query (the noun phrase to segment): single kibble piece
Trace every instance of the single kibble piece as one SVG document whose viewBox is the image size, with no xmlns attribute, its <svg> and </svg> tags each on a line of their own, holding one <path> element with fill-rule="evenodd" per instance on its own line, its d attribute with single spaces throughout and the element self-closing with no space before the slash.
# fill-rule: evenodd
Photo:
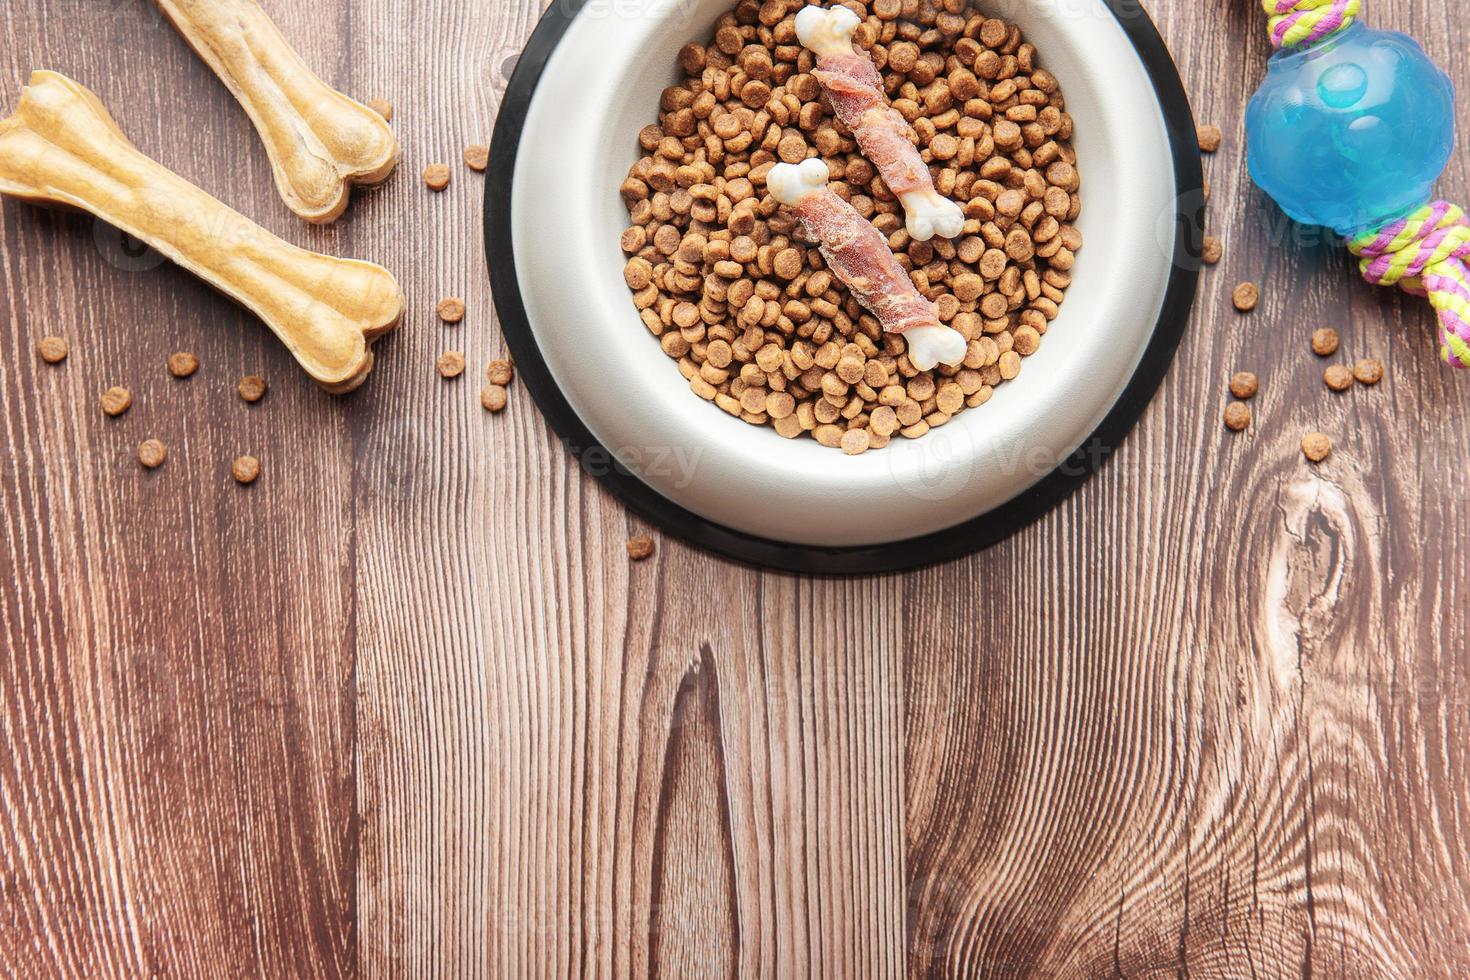
<svg viewBox="0 0 1470 980">
<path fill-rule="evenodd" d="M 1338 351 L 1340 342 L 1338 333 L 1334 328 L 1318 328 L 1312 335 L 1311 343 L 1314 353 L 1322 357 L 1331 356 Z"/>
<path fill-rule="evenodd" d="M 459 324 L 463 319 L 466 312 L 466 306 L 462 299 L 455 297 L 449 297 L 439 301 L 436 308 L 437 316 L 444 322 L 450 324 Z"/>
<path fill-rule="evenodd" d="M 1331 452 L 1332 447 L 1329 437 L 1321 433 L 1310 433 L 1302 440 L 1302 450 L 1306 458 L 1313 463 L 1318 463 L 1326 459 Z"/>
<path fill-rule="evenodd" d="M 1348 390 L 1352 385 L 1354 380 L 1352 372 L 1346 367 L 1339 364 L 1328 366 L 1324 375 L 1324 380 L 1328 388 L 1336 392 L 1342 392 Z"/>
<path fill-rule="evenodd" d="M 466 365 L 464 356 L 461 352 L 452 351 L 441 354 L 436 363 L 437 370 L 443 378 L 448 379 L 456 378 L 462 374 Z"/>
<path fill-rule="evenodd" d="M 1203 243 L 1202 254 L 1202 260 L 1204 264 L 1212 266 L 1217 264 L 1223 259 L 1224 248 L 1222 240 L 1212 236 L 1206 236 Z"/>
<path fill-rule="evenodd" d="M 514 376 L 514 368 L 512 362 L 506 359 L 497 359 L 491 361 L 487 367 L 486 374 L 488 380 L 494 385 L 507 386 L 511 383 Z M 726 364 L 730 363 L 726 360 Z"/>
<path fill-rule="evenodd" d="M 639 534 L 629 539 L 627 543 L 627 552 L 630 559 L 636 562 L 646 560 L 654 554 L 655 546 L 653 539 L 645 534 Z"/>
<path fill-rule="evenodd" d="M 1357 381 L 1365 385 L 1375 385 L 1383 378 L 1384 368 L 1381 362 L 1373 359 L 1364 359 L 1358 361 L 1352 371 Z"/>
<path fill-rule="evenodd" d="M 870 447 L 871 439 L 867 429 L 852 429 L 843 434 L 840 441 L 842 451 L 848 455 L 859 455 L 866 452 Z"/>
<path fill-rule="evenodd" d="M 380 97 L 371 99 L 367 103 L 368 107 L 383 117 L 385 121 L 392 121 L 394 108 L 392 102 L 386 99 Z"/>
<path fill-rule="evenodd" d="M 1229 390 L 1233 396 L 1242 400 L 1249 400 L 1257 394 L 1259 387 L 1258 377 L 1254 373 L 1248 372 L 1238 372 L 1230 379 Z"/>
<path fill-rule="evenodd" d="M 260 474 L 260 464 L 258 459 L 249 455 L 243 455 L 234 460 L 231 467 L 232 476 L 237 482 L 243 485 L 249 485 L 256 481 Z"/>
<path fill-rule="evenodd" d="M 480 396 L 481 405 L 487 411 L 494 413 L 499 413 L 506 407 L 508 399 L 507 389 L 500 384 L 490 384 L 482 389 Z"/>
<path fill-rule="evenodd" d="M 268 389 L 266 381 L 262 377 L 252 375 L 242 378 L 237 387 L 238 396 L 248 403 L 257 403 L 266 395 Z"/>
<path fill-rule="evenodd" d="M 1220 148 L 1223 136 L 1221 129 L 1217 126 L 1210 124 L 1198 126 L 1197 135 L 1200 150 L 1206 153 L 1214 153 Z"/>
<path fill-rule="evenodd" d="M 199 362 L 196 356 L 188 352 L 177 352 L 170 355 L 167 362 L 169 372 L 176 378 L 188 378 L 198 371 Z"/>
<path fill-rule="evenodd" d="M 163 443 L 155 439 L 149 439 L 140 444 L 138 451 L 138 458 L 141 464 L 148 469 L 154 469 L 163 464 L 167 457 L 167 449 Z"/>
<path fill-rule="evenodd" d="M 103 410 L 108 416 L 117 417 L 128 411 L 132 404 L 132 397 L 130 392 L 126 387 L 115 386 L 108 389 L 101 397 L 101 405 Z"/>
<path fill-rule="evenodd" d="M 1239 432 L 1248 428 L 1252 420 L 1252 414 L 1250 409 L 1244 402 L 1236 401 L 1228 404 L 1224 413 L 1224 423 L 1232 431 Z"/>
<path fill-rule="evenodd" d="M 1233 293 L 1233 304 L 1237 310 L 1244 313 L 1254 310 L 1258 304 L 1260 297 L 1259 287 L 1253 283 L 1245 282 L 1237 286 Z"/>
<path fill-rule="evenodd" d="M 473 144 L 466 147 L 463 154 L 464 161 L 471 170 L 478 172 L 484 172 L 488 165 L 489 147 L 482 144 Z"/>
<path fill-rule="evenodd" d="M 422 175 L 426 186 L 432 191 L 441 192 L 449 186 L 451 178 L 450 168 L 446 164 L 434 163 L 425 168 Z"/>
<path fill-rule="evenodd" d="M 57 337 L 45 337 L 37 345 L 37 351 L 42 360 L 49 364 L 59 364 L 67 358 L 69 353 L 69 346 L 64 339 Z"/>
</svg>

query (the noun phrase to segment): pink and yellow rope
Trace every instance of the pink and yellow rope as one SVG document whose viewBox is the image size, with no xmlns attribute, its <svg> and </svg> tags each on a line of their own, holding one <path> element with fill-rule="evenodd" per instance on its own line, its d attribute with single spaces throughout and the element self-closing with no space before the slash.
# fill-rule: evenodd
<svg viewBox="0 0 1470 980">
<path fill-rule="evenodd" d="M 1262 0 L 1262 6 L 1270 18 L 1270 33 L 1273 44 L 1278 48 L 1292 48 L 1316 43 L 1352 24 L 1360 14 L 1361 0 Z"/>
<path fill-rule="evenodd" d="M 1428 297 L 1438 316 L 1442 360 L 1454 367 L 1470 368 L 1470 272 L 1465 263 L 1470 260 L 1470 224 L 1461 208 L 1440 200 L 1349 242 L 1349 249 L 1361 259 L 1360 268 L 1365 279 L 1376 285 L 1397 286 L 1414 295 Z"/>
</svg>

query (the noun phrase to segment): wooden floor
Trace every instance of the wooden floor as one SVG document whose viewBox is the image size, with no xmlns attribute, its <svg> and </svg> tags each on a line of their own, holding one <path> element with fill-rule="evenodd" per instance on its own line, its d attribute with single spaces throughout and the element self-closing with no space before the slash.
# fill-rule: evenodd
<svg viewBox="0 0 1470 980">
<path fill-rule="evenodd" d="M 479 370 L 501 351 L 480 249 L 481 180 L 458 166 L 449 192 L 430 196 L 415 175 L 489 135 L 505 79 L 536 18 L 536 0 L 264 2 L 327 78 L 354 95 L 391 97 L 405 151 L 402 172 L 328 229 L 307 229 L 280 204 L 253 130 L 222 87 L 143 0 L 8 0 L 0 24 L 0 104 L 11 107 L 30 68 L 55 67 L 94 88 L 140 147 L 296 243 L 383 262 L 404 280 L 412 310 L 360 394 L 337 400 L 310 386 L 260 324 L 175 268 L 136 261 L 89 221 L 5 203 L 0 252 L 0 975 L 11 977 L 395 976 L 498 977 L 1462 977 L 1470 974 L 1470 533 L 1469 381 L 1438 366 L 1426 308 L 1357 282 L 1342 251 L 1290 229 L 1244 176 L 1240 115 L 1268 56 L 1258 3 L 1153 1 L 1202 119 L 1222 125 L 1227 144 L 1208 164 L 1226 260 L 1207 274 L 1189 336 L 1158 399 L 1105 472 L 1044 521 L 985 555 L 901 577 L 826 582 L 746 571 L 664 539 L 654 560 L 630 566 L 623 542 L 644 528 L 572 465 L 522 390 L 498 418 L 478 407 Z M 1413 32 L 1462 83 L 1470 78 L 1470 28 L 1452 0 L 1374 0 L 1373 22 Z M 1329 394 L 1307 336 L 1323 323 L 1341 329 L 1346 356 L 1380 356 L 1390 371 L 1379 388 Z M 1220 424 L 1225 379 L 1240 368 L 1262 375 L 1253 432 L 1230 437 Z M 247 491 L 230 480 L 229 460 L 246 451 L 262 458 L 264 477 Z M 112 383 L 133 387 L 133 411 L 107 421 L 97 398 Z M 169 443 L 168 465 L 145 475 L 132 453 L 147 436 Z M 73 343 L 64 367 L 41 365 L 32 347 L 47 332 Z M 179 348 L 197 352 L 203 370 L 185 383 L 168 377 L 163 360 Z M 1324 466 L 1305 465 L 1297 444 L 1316 428 L 1337 446 Z M 1263 284 L 1262 308 L 1240 318 L 1228 295 L 1245 278 Z M 464 326 L 441 327 L 431 311 L 449 293 L 469 300 Z M 247 372 L 273 382 L 266 401 L 248 408 L 232 391 Z M 443 383 L 433 360 L 450 348 L 467 352 L 471 373 Z M 1458 154 L 1442 192 L 1470 197 L 1470 165 Z"/>
</svg>

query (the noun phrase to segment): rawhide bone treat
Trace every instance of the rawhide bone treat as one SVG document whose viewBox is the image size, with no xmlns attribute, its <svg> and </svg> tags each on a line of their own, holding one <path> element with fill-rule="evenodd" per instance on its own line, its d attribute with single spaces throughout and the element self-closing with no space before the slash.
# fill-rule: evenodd
<svg viewBox="0 0 1470 980">
<path fill-rule="evenodd" d="M 889 247 L 881 232 L 828 187 L 830 173 L 825 162 L 815 157 L 797 165 L 777 164 L 767 176 L 767 188 L 778 202 L 791 208 L 818 246 L 834 275 L 847 286 L 852 295 L 879 320 L 884 332 L 902 334 L 907 342 L 909 359 L 915 370 L 928 371 L 940 364 L 952 366 L 962 364 L 969 346 L 961 333 L 940 323 L 937 305 L 923 297 Z"/>
<path fill-rule="evenodd" d="M 400 159 L 398 142 L 381 114 L 329 87 L 308 67 L 254 0 L 155 0 L 202 60 L 217 74 L 249 115 L 267 149 L 281 197 L 292 211 L 310 222 L 327 223 L 341 216 L 348 203 L 351 185 L 375 185 L 387 179 Z"/>
<path fill-rule="evenodd" d="M 847 7 L 823 8 L 815 5 L 802 9 L 795 19 L 798 40 L 818 57 L 814 75 L 825 89 L 836 115 L 852 132 L 861 149 L 905 208 L 907 230 L 913 239 L 925 243 L 937 235 L 954 239 L 962 233 L 965 219 L 961 206 L 939 194 L 928 168 L 910 138 L 910 124 L 888 103 L 876 65 L 868 55 L 854 47 L 853 36 L 861 20 Z"/>
<path fill-rule="evenodd" d="M 94 94 L 81 85 L 52 71 L 34 72 L 14 114 L 0 122 L 0 193 L 36 203 L 65 206 L 86 211 L 139 239 L 259 315 L 316 381 L 335 394 L 360 386 L 373 364 L 369 342 L 400 322 L 405 300 L 393 275 L 375 264 L 320 255 L 288 244 L 141 153 L 128 140 Z"/>
</svg>

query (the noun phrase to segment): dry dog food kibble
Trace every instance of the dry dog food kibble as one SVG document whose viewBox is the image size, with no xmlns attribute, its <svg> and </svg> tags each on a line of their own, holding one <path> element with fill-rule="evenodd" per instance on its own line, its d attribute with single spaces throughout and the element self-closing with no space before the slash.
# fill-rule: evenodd
<svg viewBox="0 0 1470 980">
<path fill-rule="evenodd" d="M 1249 400 L 1257 394 L 1259 386 L 1258 378 L 1253 372 L 1238 372 L 1230 379 L 1229 390 L 1233 396 L 1242 400 Z"/>
<path fill-rule="evenodd" d="M 1236 401 L 1228 404 L 1224 413 L 1224 423 L 1231 430 L 1237 432 L 1245 430 L 1250 425 L 1252 418 L 1251 410 L 1244 402 Z"/>
<path fill-rule="evenodd" d="M 128 411 L 132 404 L 132 397 L 130 392 L 126 387 L 115 386 L 108 389 L 101 397 L 101 406 L 105 414 L 111 417 L 117 417 Z"/>
<path fill-rule="evenodd" d="M 1383 378 L 1384 368 L 1380 361 L 1369 359 L 1358 360 L 1353 370 L 1354 377 L 1359 382 L 1365 385 L 1375 385 Z"/>
<path fill-rule="evenodd" d="M 1318 463 L 1326 459 L 1332 448 L 1330 439 L 1323 433 L 1310 433 L 1304 437 L 1302 444 L 1302 452 L 1308 460 L 1314 463 Z"/>
<path fill-rule="evenodd" d="M 238 396 L 248 403 L 257 403 L 264 397 L 268 390 L 266 382 L 262 377 L 250 375 L 241 379 L 237 386 Z"/>
<path fill-rule="evenodd" d="M 44 362 L 51 364 L 59 364 L 69 356 L 69 347 L 66 341 L 61 338 L 52 336 L 43 338 L 37 345 L 37 352 Z"/>
<path fill-rule="evenodd" d="M 484 172 L 488 167 L 489 147 L 481 144 L 473 144 L 466 147 L 463 154 L 464 161 L 469 168 L 477 172 Z"/>
<path fill-rule="evenodd" d="M 463 353 L 453 351 L 442 353 L 436 363 L 437 370 L 444 379 L 451 379 L 459 377 L 465 369 L 466 363 Z"/>
<path fill-rule="evenodd" d="M 1237 310 L 1244 313 L 1254 310 L 1258 304 L 1260 297 L 1259 287 L 1253 283 L 1247 282 L 1237 286 L 1233 292 L 1232 301 Z"/>
<path fill-rule="evenodd" d="M 1337 364 L 1327 368 L 1324 374 L 1324 381 L 1328 388 L 1336 392 L 1342 392 L 1347 390 L 1352 386 L 1354 379 L 1352 372 L 1345 366 Z"/>
<path fill-rule="evenodd" d="M 507 389 L 503 386 L 498 384 L 490 384 L 483 388 L 480 395 L 481 404 L 484 409 L 492 413 L 498 413 L 506 407 L 508 399 Z"/>
<path fill-rule="evenodd" d="M 647 535 L 642 534 L 631 537 L 627 543 L 627 552 L 631 560 L 636 562 L 645 560 L 654 554 L 655 546 L 653 539 Z"/>
<path fill-rule="evenodd" d="M 1197 127 L 1197 137 L 1200 150 L 1205 153 L 1214 153 L 1220 148 L 1223 137 L 1222 132 L 1218 126 L 1208 124 Z"/>
<path fill-rule="evenodd" d="M 1339 336 L 1337 330 L 1330 328 L 1319 328 L 1312 334 L 1311 343 L 1314 353 L 1322 357 L 1330 356 L 1336 353 L 1339 348 Z"/>
<path fill-rule="evenodd" d="M 177 352 L 170 355 L 167 361 L 168 371 L 176 378 L 188 378 L 198 371 L 199 363 L 195 355 L 187 352 Z"/>
<path fill-rule="evenodd" d="M 429 189 L 436 192 L 441 192 L 449 186 L 451 178 L 450 168 L 446 164 L 434 163 L 425 168 L 422 174 L 424 182 Z"/>
<path fill-rule="evenodd" d="M 163 443 L 155 439 L 149 439 L 140 444 L 138 451 L 138 458 L 141 465 L 150 470 L 159 467 L 167 459 L 167 449 Z"/>
<path fill-rule="evenodd" d="M 511 383 L 514 376 L 514 368 L 511 361 L 504 359 L 495 359 L 488 364 L 486 372 L 487 379 L 494 385 L 507 386 Z"/>
<path fill-rule="evenodd" d="M 231 471 L 233 478 L 242 485 L 248 485 L 254 483 L 260 475 L 260 464 L 257 458 L 249 455 L 243 455 L 233 461 Z"/>
<path fill-rule="evenodd" d="M 383 117 L 385 121 L 392 121 L 394 109 L 392 102 L 383 98 L 373 98 L 366 103 L 371 109 Z"/>
<path fill-rule="evenodd" d="M 844 4 L 864 19 L 854 40 L 877 64 L 888 101 L 909 124 L 939 195 L 960 205 L 965 220 L 959 237 L 914 241 L 906 227 L 905 209 L 835 115 L 814 71 L 816 58 L 798 39 L 794 22 L 806 0 L 744 0 L 716 20 L 712 44 L 689 43 L 678 54 L 684 80 L 662 92 L 657 121 L 638 132 L 642 155 L 619 187 L 631 219 L 619 242 L 625 277 L 641 319 L 695 395 L 752 425 L 771 425 L 782 438 L 811 437 L 823 445 L 855 452 L 882 448 L 894 434 L 915 439 L 966 409 L 979 407 L 1037 351 L 1063 300 L 1083 238 L 1074 225 L 1081 210 L 1079 164 L 1071 143 L 1073 124 L 1058 83 L 1017 28 L 956 3 L 910 4 L 887 0 Z M 794 213 L 778 205 L 765 185 L 773 166 L 820 158 L 831 173 L 833 191 L 878 228 L 922 295 L 938 305 L 940 322 L 962 334 L 969 347 L 962 364 L 919 373 L 908 359 L 904 336 L 886 333 L 830 270 Z"/>
<path fill-rule="evenodd" d="M 1212 266 L 1217 264 L 1223 259 L 1224 248 L 1222 240 L 1212 236 L 1206 236 L 1203 241 L 1202 260 L 1204 264 Z"/>
<path fill-rule="evenodd" d="M 441 300 L 437 305 L 436 312 L 440 320 L 449 324 L 459 324 L 463 319 L 466 312 L 466 306 L 462 299 L 455 297 L 450 297 Z"/>
</svg>

